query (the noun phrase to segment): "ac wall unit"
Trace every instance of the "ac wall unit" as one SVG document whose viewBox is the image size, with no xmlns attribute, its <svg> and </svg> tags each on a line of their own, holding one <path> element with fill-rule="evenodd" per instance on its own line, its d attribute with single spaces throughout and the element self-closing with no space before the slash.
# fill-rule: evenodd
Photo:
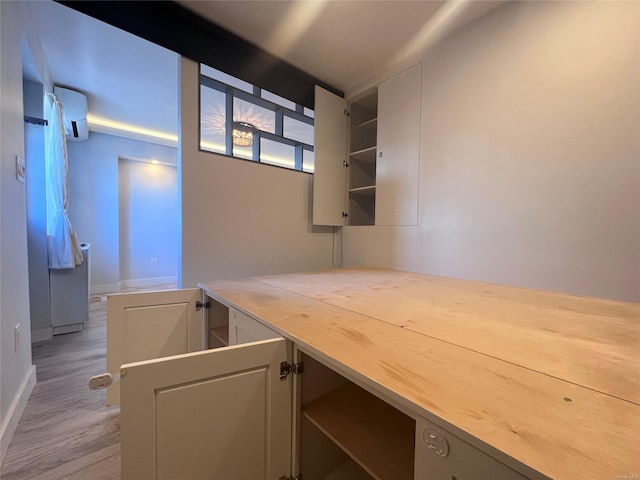
<svg viewBox="0 0 640 480">
<path fill-rule="evenodd" d="M 67 140 L 72 141 L 83 141 L 88 139 L 89 132 L 87 118 L 87 97 L 81 93 L 70 89 L 59 87 L 54 87 L 54 93 L 62 103 L 64 114 L 64 123 Z"/>
</svg>

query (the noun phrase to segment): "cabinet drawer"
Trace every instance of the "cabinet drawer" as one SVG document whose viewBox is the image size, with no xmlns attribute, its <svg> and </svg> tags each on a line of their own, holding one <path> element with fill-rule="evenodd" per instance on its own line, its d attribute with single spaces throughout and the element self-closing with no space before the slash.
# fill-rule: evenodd
<svg viewBox="0 0 640 480">
<path fill-rule="evenodd" d="M 528 480 L 528 478 L 522 475 L 495 459 L 446 431 L 423 419 L 418 419 L 416 431 L 415 474 L 415 479 L 442 480 Z"/>
<path fill-rule="evenodd" d="M 280 338 L 282 336 L 249 316 L 233 308 L 229 308 L 229 345 L 235 345 L 276 338 Z"/>
</svg>

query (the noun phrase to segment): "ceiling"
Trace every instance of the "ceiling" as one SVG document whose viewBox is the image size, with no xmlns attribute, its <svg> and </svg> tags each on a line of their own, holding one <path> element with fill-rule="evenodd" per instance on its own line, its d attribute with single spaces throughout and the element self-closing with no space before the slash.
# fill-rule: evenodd
<svg viewBox="0 0 640 480">
<path fill-rule="evenodd" d="M 34 1 L 29 3 L 54 84 L 80 91 L 87 95 L 89 115 L 95 117 L 177 136 L 178 97 L 178 70 L 179 56 L 168 50 L 52 1 Z M 101 130 L 90 122 L 91 130 Z"/>
<path fill-rule="evenodd" d="M 301 1 L 279 0 L 223 0 L 219 1 L 177 0 L 181 5 L 316 77 L 345 92 L 355 87 L 392 63 L 397 63 L 423 49 L 431 43 L 498 5 L 499 1 L 383 0 L 305 0 Z"/>
<path fill-rule="evenodd" d="M 458 1 L 454 2 L 386 0 L 235 0 L 213 1 L 184 0 L 178 3 L 333 86 L 347 92 L 392 64 L 401 62 L 422 50 L 436 40 L 494 8 L 500 1 Z M 178 78 L 179 58 L 177 54 L 52 1 L 33 1 L 29 3 L 54 83 L 81 91 L 88 96 L 91 130 L 108 131 L 110 127 L 100 126 L 95 123 L 117 122 L 162 133 L 170 139 L 165 144 L 175 144 L 177 132 Z M 34 77 L 27 57 L 24 76 Z"/>
</svg>

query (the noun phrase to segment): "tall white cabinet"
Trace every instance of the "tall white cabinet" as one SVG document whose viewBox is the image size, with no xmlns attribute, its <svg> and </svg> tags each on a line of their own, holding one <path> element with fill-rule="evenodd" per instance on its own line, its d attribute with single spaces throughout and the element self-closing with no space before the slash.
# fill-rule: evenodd
<svg viewBox="0 0 640 480">
<path fill-rule="evenodd" d="M 421 64 L 418 64 L 381 83 L 374 89 L 347 101 L 316 86 L 316 170 L 314 174 L 313 223 L 317 225 L 418 225 L 418 202 L 421 98 L 422 83 Z"/>
<path fill-rule="evenodd" d="M 375 225 L 418 225 L 418 198 L 420 142 L 421 128 L 421 65 L 417 65 L 380 84 L 378 88 L 378 112 L 375 214 Z"/>
</svg>

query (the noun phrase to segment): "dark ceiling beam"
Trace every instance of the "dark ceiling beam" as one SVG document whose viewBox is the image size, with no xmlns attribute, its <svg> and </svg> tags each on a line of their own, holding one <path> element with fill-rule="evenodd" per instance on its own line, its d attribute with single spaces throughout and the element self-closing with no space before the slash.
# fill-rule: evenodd
<svg viewBox="0 0 640 480">
<path fill-rule="evenodd" d="M 79 1 L 55 0 L 66 6 L 159 45 L 197 62 L 205 64 L 246 81 L 310 108 L 314 107 L 314 86 L 318 85 L 343 97 L 344 93 L 230 32 L 216 25 L 178 4 L 173 2 L 129 1 Z"/>
</svg>

